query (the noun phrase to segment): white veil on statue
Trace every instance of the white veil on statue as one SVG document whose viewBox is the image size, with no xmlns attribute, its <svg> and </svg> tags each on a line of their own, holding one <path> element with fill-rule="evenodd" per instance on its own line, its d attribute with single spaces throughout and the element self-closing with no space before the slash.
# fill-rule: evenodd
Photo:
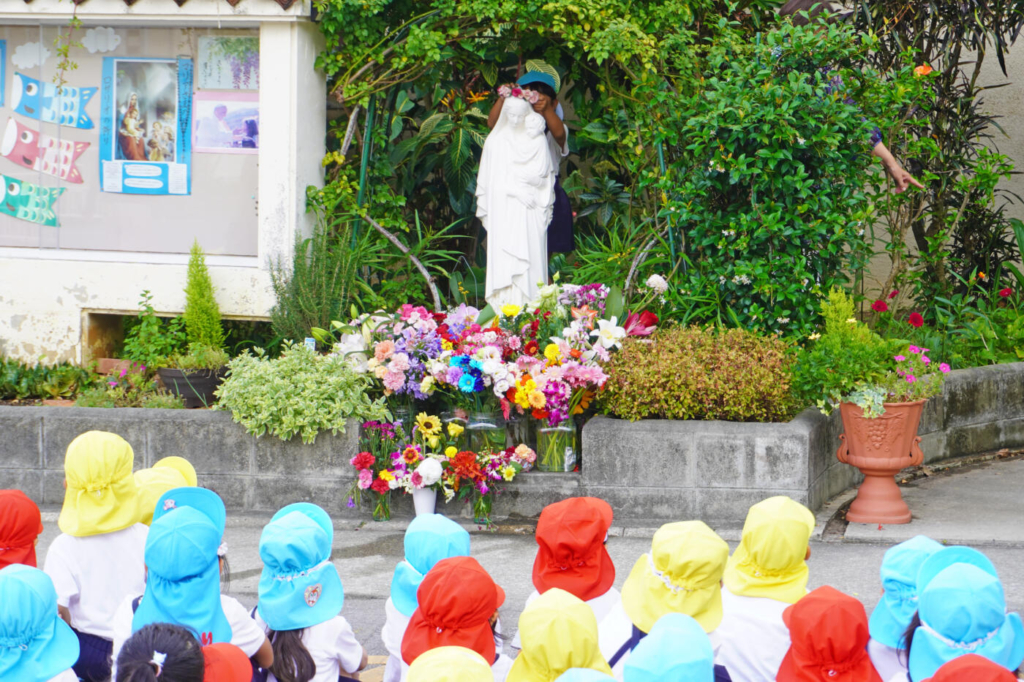
<svg viewBox="0 0 1024 682">
<path fill-rule="evenodd" d="M 556 172 L 549 153 L 544 119 L 523 98 L 510 97 L 505 100 L 498 122 L 487 138 L 483 149 L 477 181 L 477 214 L 487 232 L 486 300 L 496 312 L 505 304 L 523 305 L 535 298 L 539 287 L 547 282 L 547 228 L 551 220 L 554 201 L 554 184 Z"/>
</svg>

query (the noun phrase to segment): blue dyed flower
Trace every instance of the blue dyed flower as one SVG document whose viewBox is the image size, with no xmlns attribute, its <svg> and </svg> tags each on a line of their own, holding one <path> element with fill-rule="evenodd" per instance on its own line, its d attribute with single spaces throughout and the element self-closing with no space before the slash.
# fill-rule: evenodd
<svg viewBox="0 0 1024 682">
<path fill-rule="evenodd" d="M 465 393 L 471 393 L 476 390 L 477 380 L 472 374 L 466 373 L 461 376 L 458 382 L 458 386 L 459 390 Z"/>
</svg>

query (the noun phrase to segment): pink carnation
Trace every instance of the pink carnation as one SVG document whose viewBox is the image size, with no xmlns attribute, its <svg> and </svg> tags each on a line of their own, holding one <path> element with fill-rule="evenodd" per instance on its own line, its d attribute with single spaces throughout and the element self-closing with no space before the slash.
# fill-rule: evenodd
<svg viewBox="0 0 1024 682">
<path fill-rule="evenodd" d="M 405 373 L 388 371 L 384 376 L 383 381 L 385 388 L 391 391 L 395 391 L 401 388 L 405 383 Z"/>
<path fill-rule="evenodd" d="M 371 486 L 374 477 L 371 470 L 367 469 L 364 469 L 359 472 L 358 479 L 358 487 L 363 490 L 367 489 Z"/>
<path fill-rule="evenodd" d="M 386 340 L 379 343 L 375 346 L 374 353 L 375 358 L 380 362 L 385 360 L 393 355 L 395 350 L 395 343 L 391 340 Z"/>
<path fill-rule="evenodd" d="M 388 370 L 392 372 L 403 372 L 409 369 L 409 356 L 405 353 L 397 353 L 392 356 Z"/>
</svg>

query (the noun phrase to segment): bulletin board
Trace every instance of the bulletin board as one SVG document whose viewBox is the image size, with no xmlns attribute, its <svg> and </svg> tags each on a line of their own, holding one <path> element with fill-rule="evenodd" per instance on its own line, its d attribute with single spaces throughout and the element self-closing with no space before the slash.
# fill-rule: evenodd
<svg viewBox="0 0 1024 682">
<path fill-rule="evenodd" d="M 54 51 L 55 26 L 1 26 L 0 31 L 0 246 L 33 249 L 64 249 L 185 254 L 198 237 L 209 255 L 256 256 L 258 243 L 257 196 L 257 155 L 232 149 L 257 138 L 258 117 L 250 115 L 242 127 L 222 122 L 224 148 L 193 154 L 193 103 L 197 96 L 232 98 L 243 88 L 258 97 L 258 30 L 251 29 L 220 30 L 86 26 L 80 29 L 69 57 L 78 67 L 67 72 L 63 88 L 54 83 L 58 61 Z M 213 89 L 200 87 L 196 74 L 200 69 Z"/>
</svg>

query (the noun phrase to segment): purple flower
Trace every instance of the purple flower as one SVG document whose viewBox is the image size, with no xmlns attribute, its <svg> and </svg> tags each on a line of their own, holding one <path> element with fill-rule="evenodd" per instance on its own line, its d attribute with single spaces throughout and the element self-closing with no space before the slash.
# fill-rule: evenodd
<svg viewBox="0 0 1024 682">
<path fill-rule="evenodd" d="M 349 497 L 347 501 L 347 507 L 351 509 L 355 507 L 355 503 L 354 498 L 350 497 Z"/>
</svg>

